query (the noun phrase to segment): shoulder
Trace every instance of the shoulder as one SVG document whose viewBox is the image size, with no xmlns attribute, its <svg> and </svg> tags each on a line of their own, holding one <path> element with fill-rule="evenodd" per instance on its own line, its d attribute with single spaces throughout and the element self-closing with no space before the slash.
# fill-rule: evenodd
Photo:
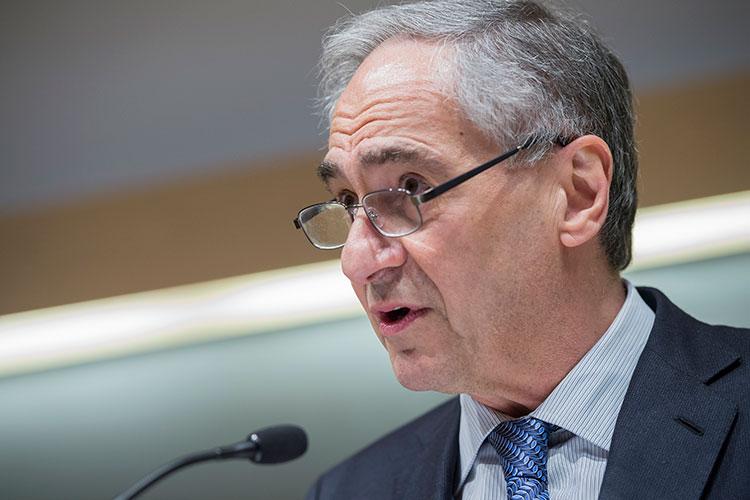
<svg viewBox="0 0 750 500">
<path fill-rule="evenodd" d="M 431 439 L 446 439 L 446 436 L 438 437 L 431 431 L 455 422 L 456 429 L 461 412 L 458 397 L 451 399 L 372 443 L 323 474 L 313 486 L 306 499 L 340 498 L 385 498 L 390 496 L 391 483 L 389 479 L 395 477 L 409 467 L 413 467 L 413 458 L 428 446 Z"/>
<path fill-rule="evenodd" d="M 713 435 L 713 444 L 704 436 L 700 442 L 681 437 L 680 447 L 695 446 L 694 450 L 702 450 L 684 464 L 697 464 L 699 456 L 704 460 L 709 460 L 713 470 L 702 496 L 713 498 L 736 498 L 739 492 L 747 492 L 750 482 L 744 474 L 750 465 L 747 453 L 747 444 L 750 438 L 750 330 L 722 325 L 709 325 L 692 317 L 673 304 L 658 290 L 639 287 L 639 293 L 656 315 L 651 335 L 644 351 L 647 361 L 638 363 L 642 370 L 634 375 L 621 414 L 624 418 L 619 418 L 621 450 L 638 445 L 644 431 L 626 433 L 628 422 L 643 421 L 644 414 L 672 417 L 677 414 L 689 415 L 691 420 L 707 430 L 705 436 Z M 672 422 L 662 424 L 664 420 L 652 419 L 652 428 L 668 433 Z M 657 434 L 646 445 L 652 448 L 661 435 Z M 614 437 L 611 458 L 617 452 Z"/>
<path fill-rule="evenodd" d="M 639 293 L 647 304 L 656 314 L 654 325 L 646 349 L 654 353 L 663 361 L 679 371 L 699 380 L 703 384 L 723 393 L 726 399 L 737 402 L 739 408 L 749 408 L 750 392 L 750 364 L 746 363 L 750 356 L 750 329 L 721 325 L 711 325 L 695 319 L 675 305 L 660 291 L 650 288 L 638 288 Z"/>
<path fill-rule="evenodd" d="M 735 350 L 740 354 L 750 354 L 750 329 L 734 327 L 725 325 L 713 325 L 705 323 L 691 316 L 673 303 L 659 290 L 647 287 L 638 287 L 638 292 L 647 304 L 656 314 L 655 329 L 661 329 L 671 334 L 675 334 L 681 337 L 690 336 L 697 336 L 703 340 L 720 344 L 727 348 Z"/>
</svg>

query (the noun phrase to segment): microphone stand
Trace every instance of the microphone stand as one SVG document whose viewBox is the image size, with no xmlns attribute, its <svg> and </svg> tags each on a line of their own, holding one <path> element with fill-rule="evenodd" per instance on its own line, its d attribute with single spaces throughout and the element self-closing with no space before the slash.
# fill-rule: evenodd
<svg viewBox="0 0 750 500">
<path fill-rule="evenodd" d="M 253 438 L 256 434 L 252 434 L 247 440 L 230 445 L 193 453 L 177 459 L 158 468 L 140 480 L 124 492 L 117 496 L 114 500 L 131 500 L 135 498 L 161 479 L 175 471 L 188 466 L 205 461 L 230 459 L 235 458 L 248 458 L 254 461 L 255 456 L 259 451 L 259 447 L 257 442 Z"/>
<path fill-rule="evenodd" d="M 307 436 L 302 428 L 291 425 L 280 425 L 262 429 L 250 434 L 246 440 L 236 443 L 186 455 L 162 466 L 150 473 L 127 490 L 113 500 L 131 500 L 135 498 L 158 481 L 175 471 L 190 465 L 206 461 L 230 459 L 248 459 L 254 463 L 265 464 L 273 464 L 286 462 L 301 456 L 307 449 Z"/>
</svg>

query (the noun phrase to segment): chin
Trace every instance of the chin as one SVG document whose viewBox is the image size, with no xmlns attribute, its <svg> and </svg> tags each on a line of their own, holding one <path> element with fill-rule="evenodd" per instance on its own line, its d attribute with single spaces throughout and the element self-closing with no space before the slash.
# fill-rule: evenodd
<svg viewBox="0 0 750 500">
<path fill-rule="evenodd" d="M 443 366 L 431 359 L 417 356 L 412 353 L 399 353 L 396 357 L 391 360 L 394 374 L 401 385 L 410 390 L 415 391 L 433 391 L 445 393 L 458 393 L 455 389 L 455 378 L 448 376 L 449 371 Z"/>
</svg>

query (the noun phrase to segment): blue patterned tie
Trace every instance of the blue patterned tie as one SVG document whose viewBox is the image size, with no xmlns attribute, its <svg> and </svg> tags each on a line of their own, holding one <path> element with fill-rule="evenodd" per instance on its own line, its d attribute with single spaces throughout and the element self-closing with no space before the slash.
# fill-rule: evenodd
<svg viewBox="0 0 750 500">
<path fill-rule="evenodd" d="M 500 456 L 507 485 L 508 500 L 549 500 L 547 469 L 549 424 L 531 417 L 525 417 L 521 419 L 502 422 L 488 435 L 488 440 L 497 451 Z"/>
</svg>

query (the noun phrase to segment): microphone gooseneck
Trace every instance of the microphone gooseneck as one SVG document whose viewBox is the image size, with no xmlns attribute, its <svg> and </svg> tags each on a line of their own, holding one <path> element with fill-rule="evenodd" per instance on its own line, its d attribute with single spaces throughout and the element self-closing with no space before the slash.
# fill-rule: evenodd
<svg viewBox="0 0 750 500">
<path fill-rule="evenodd" d="M 262 429 L 249 435 L 246 440 L 236 443 L 190 454 L 177 459 L 158 468 L 140 480 L 124 492 L 117 496 L 114 500 L 132 500 L 161 479 L 175 471 L 190 465 L 206 461 L 232 459 L 246 459 L 259 464 L 273 464 L 286 462 L 301 456 L 306 451 L 308 443 L 306 433 L 302 428 L 292 425 L 280 425 Z"/>
</svg>

